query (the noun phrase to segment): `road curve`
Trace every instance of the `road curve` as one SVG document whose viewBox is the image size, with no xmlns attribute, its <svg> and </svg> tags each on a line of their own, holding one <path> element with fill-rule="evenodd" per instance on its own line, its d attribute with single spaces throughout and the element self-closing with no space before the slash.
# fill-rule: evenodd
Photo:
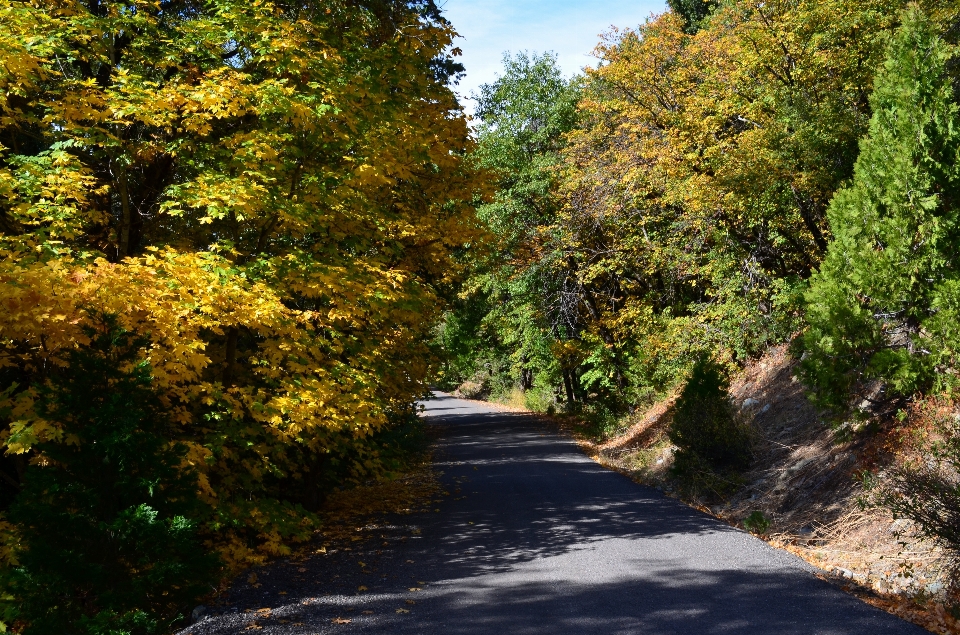
<svg viewBox="0 0 960 635">
<path fill-rule="evenodd" d="M 438 507 L 442 512 L 400 518 L 377 550 L 336 554 L 311 564 L 279 562 L 263 569 L 262 587 L 238 585 L 229 598 L 232 607 L 181 632 L 195 635 L 357 633 L 465 635 L 539 634 L 668 635 L 748 634 L 803 635 L 920 635 L 926 631 L 863 603 L 813 576 L 811 567 L 799 559 L 614 472 L 603 469 L 580 452 L 574 442 L 548 430 L 533 418 L 438 394 L 425 404 L 425 416 L 443 429 L 436 459 L 445 486 L 451 493 Z M 244 609 L 271 608 L 264 618 Z"/>
</svg>

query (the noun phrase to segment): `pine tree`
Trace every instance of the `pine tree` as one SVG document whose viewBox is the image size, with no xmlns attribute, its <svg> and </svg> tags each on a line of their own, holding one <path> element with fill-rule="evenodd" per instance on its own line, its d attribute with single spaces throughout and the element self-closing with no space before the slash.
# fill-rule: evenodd
<svg viewBox="0 0 960 635">
<path fill-rule="evenodd" d="M 676 402 L 674 415 L 668 435 L 671 442 L 676 446 L 674 472 L 683 479 L 703 479 L 703 469 L 716 472 L 735 472 L 744 470 L 749 467 L 752 458 L 750 431 L 735 411 L 730 401 L 729 388 L 729 377 L 725 369 L 710 357 L 703 355 L 696 361 L 689 377 Z"/>
<path fill-rule="evenodd" d="M 709 15 L 713 7 L 714 2 L 710 0 L 667 0 L 667 4 L 673 12 L 681 16 L 686 21 L 686 31 L 691 34 L 695 33 L 700 29 L 702 21 Z"/>
<path fill-rule="evenodd" d="M 889 43 L 886 62 L 877 77 L 870 103 L 873 113 L 867 136 L 862 141 L 852 183 L 836 194 L 827 213 L 834 237 L 819 273 L 814 276 L 806 298 L 810 328 L 804 338 L 806 353 L 802 369 L 823 404 L 843 409 L 858 385 L 870 380 L 882 380 L 888 396 L 906 395 L 934 384 L 939 366 L 950 360 L 952 345 L 960 340 L 954 330 L 957 301 L 960 237 L 957 223 L 960 199 L 960 121 L 946 67 L 954 52 L 920 10 L 913 6 L 905 12 L 903 22 Z"/>
</svg>

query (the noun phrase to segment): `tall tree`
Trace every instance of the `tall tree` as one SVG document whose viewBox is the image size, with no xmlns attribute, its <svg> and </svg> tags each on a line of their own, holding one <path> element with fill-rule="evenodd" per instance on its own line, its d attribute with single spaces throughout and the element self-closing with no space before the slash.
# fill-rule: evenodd
<svg viewBox="0 0 960 635">
<path fill-rule="evenodd" d="M 459 275 L 454 255 L 476 237 L 472 203 L 476 182 L 464 159 L 472 146 L 465 117 L 448 85 L 461 67 L 448 54 L 454 33 L 431 0 L 242 1 L 238 0 L 53 0 L 0 5 L 0 411 L 4 505 L 20 494 L 26 467 L 47 465 L 39 456 L 44 446 L 76 443 L 68 420 L 39 410 L 39 396 L 69 370 L 74 351 L 91 346 L 90 329 L 102 315 L 112 316 L 119 330 L 147 341 L 137 353 L 151 374 L 150 389 L 165 409 L 167 442 L 179 448 L 209 513 L 202 529 L 230 565 L 286 550 L 285 537 L 310 535 L 310 514 L 296 504 L 316 508 L 331 483 L 328 477 L 355 478 L 378 472 L 380 460 L 375 439 L 424 392 L 434 358 L 426 341 L 442 305 L 439 291 Z"/>
<path fill-rule="evenodd" d="M 960 115 L 947 69 L 955 53 L 920 9 L 911 6 L 887 49 L 887 57 L 870 100 L 873 111 L 868 134 L 862 141 L 852 183 L 835 195 L 828 212 L 833 237 L 827 256 L 807 294 L 809 330 L 803 339 L 808 352 L 803 366 L 825 404 L 846 407 L 852 389 L 860 387 L 867 398 L 881 400 L 930 386 L 939 369 L 949 384 L 958 343 L 956 323 L 960 283 Z M 880 380 L 885 387 L 865 385 L 865 380 Z"/>
<path fill-rule="evenodd" d="M 473 285 L 474 292 L 462 309 L 463 316 L 478 309 L 483 316 L 477 325 L 486 335 L 484 345 L 476 351 L 474 365 L 485 363 L 502 367 L 502 382 L 530 389 L 536 374 L 572 373 L 574 369 L 560 368 L 551 350 L 551 342 L 575 337 L 580 327 L 576 309 L 569 300 L 571 276 L 561 253 L 557 249 L 553 228 L 559 204 L 556 191 L 559 154 L 565 143 L 563 135 L 576 124 L 577 84 L 564 78 L 553 54 L 521 54 L 504 56 L 504 72 L 495 82 L 482 86 L 477 97 L 478 145 L 473 157 L 476 164 L 494 176 L 496 191 L 490 202 L 478 208 L 478 215 L 496 240 L 492 253 L 479 265 Z M 568 401 L 573 399 L 573 386 L 568 377 Z M 491 357 L 505 360 L 497 364 Z"/>
</svg>

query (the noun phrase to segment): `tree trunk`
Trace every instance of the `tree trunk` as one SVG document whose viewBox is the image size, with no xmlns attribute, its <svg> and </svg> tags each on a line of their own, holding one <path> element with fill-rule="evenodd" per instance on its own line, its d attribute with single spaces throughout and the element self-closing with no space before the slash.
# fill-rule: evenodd
<svg viewBox="0 0 960 635">
<path fill-rule="evenodd" d="M 233 372 L 235 363 L 238 335 L 238 327 L 231 327 L 226 332 L 227 338 L 222 380 L 224 387 L 228 387 L 232 385 L 233 381 Z"/>
<path fill-rule="evenodd" d="M 132 213 L 129 194 L 126 167 L 121 167 L 117 175 L 117 184 L 119 192 L 121 205 L 121 215 L 120 230 L 118 252 L 118 261 L 130 255 L 130 238 L 132 223 Z"/>
<path fill-rule="evenodd" d="M 567 403 L 567 409 L 572 410 L 575 398 L 570 370 L 564 368 L 563 373 L 564 386 L 565 388 Z"/>
</svg>

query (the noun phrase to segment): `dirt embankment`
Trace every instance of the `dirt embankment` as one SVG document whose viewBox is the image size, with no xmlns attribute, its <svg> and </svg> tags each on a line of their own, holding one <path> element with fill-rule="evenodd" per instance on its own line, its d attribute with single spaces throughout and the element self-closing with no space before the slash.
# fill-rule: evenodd
<svg viewBox="0 0 960 635">
<path fill-rule="evenodd" d="M 754 467 L 722 497 L 685 495 L 686 501 L 740 527 L 748 516 L 758 511 L 769 524 L 762 536 L 772 544 L 789 550 L 817 566 L 863 599 L 938 633 L 960 633 L 960 622 L 947 607 L 957 601 L 948 588 L 948 562 L 943 551 L 916 536 L 908 520 L 895 520 L 887 511 L 863 507 L 862 473 L 880 468 L 897 457 L 899 442 L 911 422 L 882 425 L 874 433 L 848 433 L 845 441 L 825 420 L 809 400 L 794 375 L 795 363 L 784 346 L 776 347 L 743 370 L 732 382 L 731 395 L 744 417 L 753 424 L 757 439 Z M 672 414 L 673 399 L 668 399 L 635 416 L 636 422 L 623 434 L 600 445 L 584 444 L 586 450 L 602 463 L 674 495 L 684 497 L 670 474 L 673 451 L 666 434 Z"/>
</svg>

